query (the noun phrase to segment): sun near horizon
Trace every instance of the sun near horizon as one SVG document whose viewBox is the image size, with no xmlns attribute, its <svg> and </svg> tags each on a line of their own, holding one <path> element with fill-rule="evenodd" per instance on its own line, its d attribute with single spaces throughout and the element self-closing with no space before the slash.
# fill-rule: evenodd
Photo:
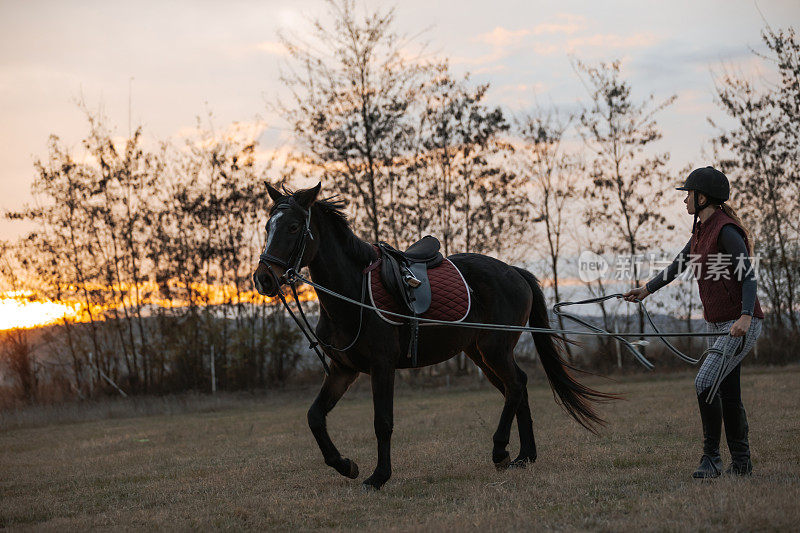
<svg viewBox="0 0 800 533">
<path fill-rule="evenodd" d="M 26 329 L 45 326 L 56 323 L 64 319 L 73 320 L 79 317 L 79 313 L 75 306 L 67 303 L 38 298 L 32 290 L 0 291 L 0 331 L 15 329 Z"/>
</svg>

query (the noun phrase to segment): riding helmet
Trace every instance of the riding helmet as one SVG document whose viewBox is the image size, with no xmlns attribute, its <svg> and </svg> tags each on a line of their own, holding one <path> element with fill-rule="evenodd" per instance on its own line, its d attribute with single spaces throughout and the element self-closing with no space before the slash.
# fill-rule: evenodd
<svg viewBox="0 0 800 533">
<path fill-rule="evenodd" d="M 724 173 L 710 166 L 706 166 L 692 171 L 686 179 L 684 185 L 675 189 L 680 190 L 693 190 L 701 192 L 712 200 L 710 203 L 723 203 L 729 199 L 730 189 L 729 181 Z"/>
</svg>

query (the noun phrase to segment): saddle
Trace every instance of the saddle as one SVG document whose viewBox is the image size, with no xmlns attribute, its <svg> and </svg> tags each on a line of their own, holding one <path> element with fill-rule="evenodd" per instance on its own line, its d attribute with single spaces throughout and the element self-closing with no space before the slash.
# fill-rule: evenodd
<svg viewBox="0 0 800 533">
<path fill-rule="evenodd" d="M 398 250 L 382 241 L 375 246 L 379 258 L 364 270 L 369 276 L 370 299 L 379 310 L 378 315 L 384 320 L 395 325 L 409 324 L 411 328 L 409 349 L 412 367 L 417 366 L 417 353 L 420 322 L 417 317 L 458 322 L 467 316 L 470 306 L 469 288 L 461 274 L 452 262 L 444 258 L 440 252 L 440 242 L 429 234 L 403 251 Z M 388 311 L 414 317 L 406 320 L 393 315 L 385 315 L 380 311 Z"/>
<path fill-rule="evenodd" d="M 406 251 L 402 252 L 383 242 L 378 243 L 381 254 L 381 277 L 388 293 L 409 312 L 415 316 L 423 314 L 431 305 L 431 289 L 427 272 L 428 268 L 434 268 L 442 263 L 444 259 L 440 251 L 440 242 L 434 237 L 427 235 L 409 247 Z"/>
</svg>

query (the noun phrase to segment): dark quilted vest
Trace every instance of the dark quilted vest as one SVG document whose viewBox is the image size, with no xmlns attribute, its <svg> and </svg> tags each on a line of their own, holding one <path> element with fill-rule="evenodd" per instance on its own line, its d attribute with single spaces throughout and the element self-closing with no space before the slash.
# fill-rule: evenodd
<svg viewBox="0 0 800 533">
<path fill-rule="evenodd" d="M 725 252 L 727 266 L 718 269 L 728 274 L 706 276 L 710 254 L 721 253 L 717 245 L 719 233 L 725 224 L 734 224 L 743 236 L 747 248 L 749 249 L 749 243 L 744 231 L 738 224 L 721 209 L 715 209 L 714 213 L 704 223 L 699 223 L 696 232 L 692 235 L 690 253 L 696 256 L 693 267 L 703 308 L 704 319 L 710 322 L 721 322 L 738 319 L 741 315 L 742 303 L 742 281 L 736 278 L 744 274 L 740 268 L 737 276 L 736 269 L 737 261 Z M 752 316 L 764 319 L 758 297 L 756 297 Z"/>
</svg>

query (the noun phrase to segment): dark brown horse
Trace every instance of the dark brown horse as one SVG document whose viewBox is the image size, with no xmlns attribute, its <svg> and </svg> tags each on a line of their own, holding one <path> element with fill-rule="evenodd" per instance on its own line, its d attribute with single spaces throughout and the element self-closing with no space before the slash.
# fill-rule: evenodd
<svg viewBox="0 0 800 533">
<path fill-rule="evenodd" d="M 396 369 L 412 367 L 407 355 L 410 339 L 410 326 L 392 326 L 369 309 L 361 313 L 358 306 L 319 291 L 320 319 L 315 332 L 323 342 L 342 348 L 357 337 L 355 344 L 345 351 L 325 350 L 332 362 L 319 394 L 308 412 L 308 422 L 326 463 L 343 475 L 354 479 L 358 477 L 356 462 L 341 456 L 326 430 L 326 416 L 360 373 L 369 374 L 373 393 L 374 427 L 378 444 L 378 463 L 372 475 L 363 482 L 366 488 L 379 488 L 391 477 L 390 442 L 393 426 L 393 394 Z M 321 186 L 284 194 L 268 185 L 269 193 L 274 203 L 266 226 L 267 236 L 264 252 L 253 276 L 257 290 L 263 295 L 276 296 L 286 269 L 308 266 L 313 282 L 357 301 L 362 294 L 362 270 L 377 258 L 374 248 L 353 233 L 342 211 L 343 202 L 318 198 Z M 464 351 L 506 398 L 493 439 L 492 459 L 498 470 L 535 461 L 537 454 L 526 387 L 527 377 L 514 360 L 513 351 L 521 332 L 490 331 L 448 326 L 429 326 L 420 329 L 418 367 L 440 363 Z M 550 327 L 545 299 L 535 275 L 486 255 L 463 253 L 449 256 L 473 291 L 470 310 L 465 321 L 523 326 Z M 533 333 L 534 343 L 553 390 L 571 416 L 589 430 L 603 422 L 593 409 L 592 402 L 615 397 L 581 385 L 570 375 L 562 358 L 561 339 L 553 334 Z M 518 457 L 512 462 L 507 450 L 512 422 L 516 415 L 521 448 Z"/>
</svg>

